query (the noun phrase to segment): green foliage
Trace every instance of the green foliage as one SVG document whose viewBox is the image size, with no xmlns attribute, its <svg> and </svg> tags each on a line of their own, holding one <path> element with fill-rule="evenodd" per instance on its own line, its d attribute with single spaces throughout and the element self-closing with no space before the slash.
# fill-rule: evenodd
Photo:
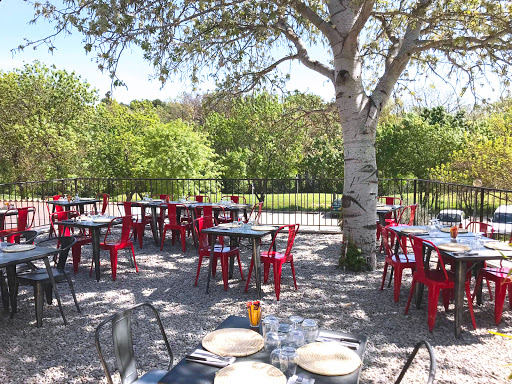
<svg viewBox="0 0 512 384">
<path fill-rule="evenodd" d="M 362 254 L 362 249 L 358 248 L 354 241 L 350 239 L 344 243 L 344 250 L 342 247 L 342 255 L 339 260 L 339 267 L 348 269 L 348 270 L 357 272 L 364 271 L 368 270 L 368 264 L 366 258 Z"/>
<path fill-rule="evenodd" d="M 0 170 L 3 182 L 34 180 L 72 176 L 80 172 L 82 148 L 79 144 L 84 138 L 84 125 L 90 118 L 93 111 L 92 103 L 96 100 L 95 91 L 77 75 L 35 62 L 11 72 L 0 72 Z"/>
</svg>

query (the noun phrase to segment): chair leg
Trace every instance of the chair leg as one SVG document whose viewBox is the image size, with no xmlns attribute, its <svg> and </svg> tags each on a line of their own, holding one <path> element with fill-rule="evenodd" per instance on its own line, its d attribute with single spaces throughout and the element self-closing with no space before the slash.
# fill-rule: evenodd
<svg viewBox="0 0 512 384">
<path fill-rule="evenodd" d="M 270 269 L 270 263 L 263 263 L 264 271 L 264 277 L 263 281 L 265 285 L 268 281 Z"/>
<path fill-rule="evenodd" d="M 194 286 L 197 286 L 200 270 L 202 262 L 203 256 L 201 255 L 199 255 L 199 258 L 197 270 L 196 277 L 195 281 Z"/>
<path fill-rule="evenodd" d="M 144 228 L 145 230 L 144 225 L 141 225 L 137 227 L 139 233 L 138 234 L 138 240 L 140 249 L 144 248 L 143 247 L 143 246 Z"/>
<path fill-rule="evenodd" d="M 500 324 L 504 304 L 506 293 L 506 286 L 497 282 L 496 281 L 495 288 L 495 310 L 494 308 L 495 324 L 498 325 Z"/>
<path fill-rule="evenodd" d="M 4 274 L 2 269 L 0 267 L 0 289 L 2 298 L 3 308 L 6 311 L 9 307 L 9 295 L 7 289 L 7 284 L 5 280 Z"/>
<path fill-rule="evenodd" d="M 224 289 L 226 292 L 228 289 L 229 267 L 229 264 L 228 257 L 221 256 L 222 275 L 223 279 Z"/>
<path fill-rule="evenodd" d="M 48 305 L 52 305 L 53 297 L 53 290 L 51 285 L 45 285 L 43 288 L 45 293 L 46 299 L 46 301 Z"/>
<path fill-rule="evenodd" d="M 490 298 L 491 302 L 493 299 L 493 297 L 491 288 L 489 280 L 486 279 L 486 282 Z"/>
<path fill-rule="evenodd" d="M 163 248 L 166 232 L 165 226 L 162 232 L 162 236 L 160 250 L 164 249 Z"/>
<path fill-rule="evenodd" d="M 395 268 L 394 285 L 394 302 L 398 302 L 399 301 L 401 286 L 402 274 L 402 270 L 399 266 Z"/>
<path fill-rule="evenodd" d="M 77 273 L 78 271 L 78 267 L 81 260 L 81 245 L 75 245 L 72 247 L 72 251 L 73 267 L 74 273 Z"/>
<path fill-rule="evenodd" d="M 281 275 L 282 269 L 282 265 L 283 264 L 274 262 L 273 264 L 274 276 L 274 282 L 276 295 L 277 301 L 279 301 L 280 291 Z"/>
<path fill-rule="evenodd" d="M 428 287 L 428 323 L 429 331 L 432 332 L 435 322 L 435 320 L 437 312 L 437 307 L 439 299 L 440 290 L 436 287 Z"/>
<path fill-rule="evenodd" d="M 290 262 L 290 263 L 292 274 L 293 279 L 295 288 L 296 290 L 298 289 L 296 280 L 295 271 L 293 260 L 293 258 Z"/>
<path fill-rule="evenodd" d="M 447 312 L 449 308 L 449 304 L 451 300 L 452 293 L 454 293 L 454 290 L 452 289 L 443 289 L 442 291 L 442 295 L 443 305 L 445 309 L 446 313 Z"/>
<path fill-rule="evenodd" d="M 244 278 L 242 267 L 242 264 L 240 256 L 240 254 L 241 253 L 237 252 L 237 259 L 239 266 L 239 268 L 241 276 L 241 279 L 243 282 Z"/>
<path fill-rule="evenodd" d="M 133 244 L 130 244 L 132 257 L 133 258 L 133 262 L 137 273 L 138 273 L 138 268 L 135 257 L 134 249 Z"/>
<path fill-rule="evenodd" d="M 509 303 L 509 307 L 511 307 L 512 309 L 512 285 L 510 284 L 508 284 L 508 293 Z"/>
<path fill-rule="evenodd" d="M 252 257 L 251 260 L 250 265 L 247 278 L 246 286 L 244 292 L 247 293 L 253 268 L 254 264 Z"/>
<path fill-rule="evenodd" d="M 387 273 L 388 264 L 389 263 L 385 262 L 383 273 L 381 286 L 380 290 L 384 290 L 383 289 L 384 286 Z"/>
<path fill-rule="evenodd" d="M 470 312 L 471 319 L 473 327 L 475 330 L 477 329 L 475 317 L 474 318 L 473 303 L 471 297 L 470 286 L 470 282 L 468 281 L 466 281 L 465 285 L 465 289 L 468 303 L 468 307 Z"/>
<path fill-rule="evenodd" d="M 394 268 L 392 264 L 391 266 L 390 275 L 388 283 L 388 288 L 390 288 L 391 287 L 391 283 L 393 279 L 394 272 Z"/>
<path fill-rule="evenodd" d="M 182 229 L 180 229 L 180 233 L 182 246 L 182 251 L 185 252 L 186 252 L 186 228 L 182 227 Z"/>
<path fill-rule="evenodd" d="M 483 275 L 480 273 L 477 278 L 476 281 L 475 287 L 473 293 L 473 295 L 471 297 L 472 302 L 473 302 L 477 292 L 483 279 Z M 487 282 L 489 283 L 488 280 Z"/>
<path fill-rule="evenodd" d="M 73 284 L 68 274 L 66 272 L 65 276 L 67 281 L 70 288 L 71 293 L 78 313 L 82 313 L 81 312 L 76 296 Z"/>
<path fill-rule="evenodd" d="M 111 249 L 110 252 L 110 257 L 112 273 L 112 277 L 114 281 L 116 280 L 117 266 L 117 250 L 113 249 Z"/>
<path fill-rule="evenodd" d="M 37 327 L 41 327 L 42 325 L 42 319 L 44 295 L 43 288 L 42 284 L 39 282 L 34 285 L 35 310 L 36 314 L 36 323 Z"/>
<path fill-rule="evenodd" d="M 413 273 L 413 278 L 409 295 L 407 303 L 405 309 L 405 314 L 407 314 L 409 309 L 410 303 L 411 303 L 414 291 L 416 282 L 416 280 Z"/>
</svg>

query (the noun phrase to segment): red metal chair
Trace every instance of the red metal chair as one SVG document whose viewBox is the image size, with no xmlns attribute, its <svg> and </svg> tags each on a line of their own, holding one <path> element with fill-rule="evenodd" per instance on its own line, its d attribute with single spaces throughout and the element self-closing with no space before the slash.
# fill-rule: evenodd
<svg viewBox="0 0 512 384">
<path fill-rule="evenodd" d="M 249 221 L 253 221 L 257 223 L 258 224 L 260 224 L 260 220 L 262 211 L 263 202 L 261 202 L 254 204 L 254 206 L 252 208 L 247 220 L 244 220 L 244 223 L 248 223 Z M 253 218 L 253 214 L 254 212 L 254 216 Z"/>
<path fill-rule="evenodd" d="M 160 199 L 164 201 L 167 201 L 168 198 L 170 202 L 171 201 L 173 200 L 173 195 L 165 194 L 156 194 L 151 196 L 153 197 L 151 198 L 156 198 Z"/>
<path fill-rule="evenodd" d="M 53 232 L 59 236 L 72 236 L 76 238 L 76 241 L 71 248 L 72 252 L 72 256 L 74 273 L 78 273 L 78 267 L 81 260 L 81 250 L 83 245 L 87 245 L 92 243 L 92 238 L 90 234 L 84 229 L 79 229 L 77 234 L 75 233 L 74 228 L 64 227 L 61 225 L 56 226 L 56 222 L 77 217 L 79 217 L 80 213 L 76 211 L 63 211 L 59 212 L 54 212 L 51 216 L 51 227 L 53 228 Z"/>
<path fill-rule="evenodd" d="M 104 215 L 108 207 L 110 196 L 109 194 L 105 193 L 99 193 L 97 196 L 97 198 L 102 199 L 102 202 L 101 215 Z"/>
<path fill-rule="evenodd" d="M 443 259 L 436 245 L 427 240 L 411 235 L 409 237 L 414 252 L 416 268 L 413 274 L 413 278 L 407 304 L 405 310 L 407 315 L 413 295 L 416 283 L 424 284 L 428 289 L 428 323 L 429 331 L 432 332 L 435 322 L 439 297 L 441 290 L 445 309 L 448 310 L 451 292 L 454 288 L 454 276 L 446 271 Z M 426 261 L 424 258 L 424 245 L 427 245 L 438 254 L 437 267 L 436 269 L 427 268 Z M 465 289 L 471 318 L 474 329 L 476 329 L 476 324 L 474 316 L 470 290 L 470 283 L 471 273 L 466 274 Z"/>
<path fill-rule="evenodd" d="M 187 197 L 187 200 L 193 200 L 201 203 L 206 202 L 205 199 L 207 202 L 211 202 L 211 200 L 209 196 L 205 195 L 192 195 Z"/>
<path fill-rule="evenodd" d="M 116 280 L 118 257 L 118 251 L 130 247 L 133 259 L 133 263 L 137 272 L 139 271 L 136 262 L 133 244 L 131 240 L 132 228 L 132 215 L 127 215 L 122 217 L 118 217 L 111 220 L 105 235 L 104 241 L 100 243 L 100 250 L 108 250 L 110 254 L 111 267 L 112 271 L 112 277 L 114 281 Z M 120 238 L 116 241 L 109 241 L 108 238 L 111 233 L 111 228 L 120 219 L 122 220 L 122 225 Z M 92 276 L 93 263 L 91 263 L 90 275 Z"/>
<path fill-rule="evenodd" d="M 493 236 L 494 230 L 492 226 L 492 224 L 488 223 L 473 221 L 466 225 L 466 229 L 470 230 L 472 232 L 482 232 L 484 237 L 492 238 Z"/>
<path fill-rule="evenodd" d="M 396 226 L 412 226 L 414 223 L 415 213 L 418 206 L 418 204 L 414 204 L 412 205 L 406 206 L 401 209 L 398 215 L 397 222 Z"/>
<path fill-rule="evenodd" d="M 163 248 L 165 237 L 167 230 L 171 230 L 172 232 L 171 237 L 173 246 L 175 243 L 175 236 L 176 232 L 180 234 L 183 252 L 187 251 L 186 250 L 186 233 L 191 231 L 191 224 L 187 222 L 178 221 L 177 214 L 177 209 L 178 205 L 181 209 L 184 209 L 188 217 L 188 206 L 181 204 L 169 203 L 167 205 L 167 217 L 168 223 L 165 223 L 164 218 L 161 212 L 161 219 L 163 224 L 163 228 L 161 244 L 160 250 L 164 249 Z"/>
<path fill-rule="evenodd" d="M 398 237 L 394 231 L 385 227 L 382 227 L 379 223 L 380 229 L 382 236 L 382 243 L 384 244 L 385 254 L 385 261 L 381 287 L 380 289 L 383 290 L 387 273 L 388 264 L 392 267 L 391 275 L 394 274 L 394 301 L 398 303 L 400 294 L 403 269 L 410 269 L 412 273 L 415 268 L 415 261 L 412 256 L 408 256 L 406 247 L 402 247 L 402 243 L 399 243 L 399 247 L 402 253 L 395 254 L 393 246 L 398 241 Z M 390 275 L 390 280 L 389 284 L 391 284 L 391 277 Z"/>
<path fill-rule="evenodd" d="M 293 255 L 291 251 L 296 235 L 300 225 L 299 224 L 283 225 L 278 229 L 273 239 L 268 251 L 261 252 L 260 257 L 261 262 L 264 268 L 264 284 L 268 281 L 270 266 L 271 264 L 273 266 L 274 280 L 274 284 L 277 299 L 279 302 L 281 277 L 282 267 L 284 263 L 290 263 L 295 289 L 298 290 L 297 285 L 293 260 Z M 287 228 L 288 230 L 288 237 L 286 249 L 284 253 L 280 253 L 273 250 L 276 239 L 280 232 Z M 252 258 L 251 260 L 245 291 L 247 293 L 254 262 Z"/>
<path fill-rule="evenodd" d="M 150 216 L 146 216 L 145 209 L 138 203 L 125 201 L 123 203 L 125 214 L 131 216 L 133 220 L 132 226 L 134 230 L 134 240 L 138 240 L 140 248 L 142 249 L 143 243 L 143 238 L 146 225 L 149 224 L 152 228 L 153 224 Z M 140 216 L 134 215 L 132 208 L 135 207 L 140 208 L 141 213 Z"/>
<path fill-rule="evenodd" d="M 0 238 L 6 237 L 13 233 L 17 232 L 21 232 L 32 228 L 34 222 L 35 216 L 35 207 L 31 206 L 32 207 L 27 207 L 13 208 L 6 210 L 5 217 L 9 216 L 9 213 L 12 212 L 17 214 L 17 220 L 16 227 L 4 229 L 0 230 Z M 10 236 L 7 240 L 11 243 L 19 242 L 19 237 L 15 236 Z"/>
<path fill-rule="evenodd" d="M 213 217 L 213 207 L 210 205 L 204 205 L 206 206 L 195 207 L 195 210 L 196 218 L 203 217 Z"/>
<path fill-rule="evenodd" d="M 221 263 L 223 281 L 225 292 L 228 288 L 229 260 L 230 257 L 236 257 L 238 262 L 242 281 L 244 280 L 239 250 L 238 248 L 234 248 L 220 244 L 214 244 L 214 258 L 212 261 L 212 275 L 215 277 L 216 271 L 217 260 L 220 259 Z M 194 286 L 197 286 L 201 265 L 204 258 L 208 259 L 211 255 L 211 245 L 209 241 L 208 235 L 203 233 L 203 229 L 209 228 L 213 226 L 213 220 L 208 217 L 202 217 L 195 220 L 194 225 L 194 230 L 198 239 L 198 248 L 199 258 L 197 271 Z"/>
<path fill-rule="evenodd" d="M 402 205 L 402 199 L 398 197 L 385 196 L 381 196 L 377 198 L 378 201 L 383 203 L 387 205 Z M 390 212 L 385 215 L 385 219 L 386 225 L 397 223 L 394 218 L 393 212 Z"/>
<path fill-rule="evenodd" d="M 224 198 L 228 198 L 236 204 L 239 204 L 241 199 L 242 199 L 244 204 L 246 204 L 246 199 L 244 196 L 234 195 L 224 195 L 226 196 L 222 196 L 221 199 Z"/>
</svg>

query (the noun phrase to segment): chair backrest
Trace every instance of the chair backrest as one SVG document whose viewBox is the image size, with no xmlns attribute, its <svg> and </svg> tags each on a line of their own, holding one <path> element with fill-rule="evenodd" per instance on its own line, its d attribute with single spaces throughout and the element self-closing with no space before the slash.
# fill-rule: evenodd
<svg viewBox="0 0 512 384">
<path fill-rule="evenodd" d="M 64 197 L 64 195 L 53 195 L 52 198 L 52 200 L 57 201 L 55 200 L 59 200 L 59 199 Z"/>
<path fill-rule="evenodd" d="M 132 230 L 133 219 L 131 215 L 125 215 L 125 216 L 113 218 L 110 222 L 105 235 L 104 242 L 107 243 L 108 236 L 111 235 L 111 230 L 114 225 L 118 223 L 119 220 L 122 220 L 121 234 L 119 238 L 116 243 L 127 243 L 130 239 L 132 235 Z"/>
<path fill-rule="evenodd" d="M 8 235 L 7 238 L 7 242 L 12 243 L 14 243 L 33 244 L 35 239 L 38 235 L 38 231 L 34 230 L 27 230 L 25 231 L 15 232 Z"/>
<path fill-rule="evenodd" d="M 418 342 L 415 347 L 413 351 L 410 355 L 399 376 L 395 382 L 395 384 L 400 384 L 405 374 L 410 366 L 420 347 L 424 344 L 428 351 L 430 363 L 429 368 L 429 373 L 428 380 L 426 384 L 433 384 L 434 382 L 436 370 L 436 360 L 435 355 L 433 349 L 427 341 L 423 340 Z"/>
<path fill-rule="evenodd" d="M 439 250 L 436 245 L 429 241 L 419 237 L 415 236 L 409 235 L 410 242 L 411 242 L 414 253 L 415 259 L 416 272 L 425 275 L 425 266 L 424 249 L 424 245 L 428 245 L 432 250 L 438 254 L 438 267 L 440 267 L 444 275 L 446 281 L 448 281 L 448 275 L 446 271 L 443 259 Z"/>
<path fill-rule="evenodd" d="M 380 196 L 376 198 L 378 199 L 378 201 L 382 202 L 387 205 L 402 205 L 402 200 L 400 197 L 384 196 Z"/>
<path fill-rule="evenodd" d="M 195 207 L 196 218 L 197 217 L 202 217 L 200 216 L 207 217 L 213 217 L 213 207 L 210 205 L 203 205 L 205 206 Z"/>
<path fill-rule="evenodd" d="M 168 197 L 171 201 L 173 200 L 173 196 L 168 194 L 156 194 L 151 196 L 154 198 L 155 198 L 155 197 L 162 200 L 166 200 Z"/>
<path fill-rule="evenodd" d="M 407 251 L 404 247 L 395 231 L 391 228 L 384 227 L 379 223 L 377 223 L 377 226 L 380 227 L 381 235 L 382 240 L 387 257 L 391 258 L 395 255 L 395 251 L 394 246 L 398 245 L 401 251 L 401 253 L 405 255 L 407 262 L 413 262 L 413 259 L 407 255 Z M 401 262 L 401 259 L 398 257 L 394 258 L 397 262 Z"/>
<path fill-rule="evenodd" d="M 31 206 L 33 207 L 23 207 L 17 208 L 18 214 L 17 232 L 18 231 L 24 231 L 31 228 L 33 225 L 35 217 L 35 207 Z"/>
<path fill-rule="evenodd" d="M 201 203 L 204 202 L 211 202 L 211 200 L 209 196 L 205 195 L 192 195 L 187 197 L 187 199 L 189 199 L 191 198 L 196 201 Z"/>
<path fill-rule="evenodd" d="M 249 221 L 254 221 L 258 224 L 260 224 L 261 215 L 262 211 L 263 202 L 261 202 L 254 204 L 254 206 L 253 206 L 249 216 Z M 254 219 L 253 216 L 253 212 L 254 214 Z"/>
<path fill-rule="evenodd" d="M 108 382 L 109 384 L 113 383 L 111 375 L 104 358 L 100 343 L 100 337 L 103 327 L 110 322 L 112 330 L 113 345 L 116 363 L 118 369 L 121 377 L 121 384 L 130 384 L 138 380 L 137 367 L 133 345 L 132 318 L 134 311 L 138 310 L 143 307 L 150 308 L 156 320 L 169 356 L 169 364 L 167 369 L 171 368 L 173 359 L 173 355 L 160 318 L 156 309 L 150 303 L 142 303 L 113 315 L 100 323 L 97 327 L 95 333 L 95 342 L 97 351 Z"/>
<path fill-rule="evenodd" d="M 101 193 L 97 195 L 97 197 L 102 199 L 102 203 L 101 214 L 104 215 L 107 209 L 109 203 L 110 195 L 106 193 Z"/>
<path fill-rule="evenodd" d="M 269 255 L 272 254 L 273 248 L 279 233 L 283 232 L 286 228 L 288 231 L 288 236 L 286 249 L 284 253 L 285 257 L 285 259 L 289 257 L 294 241 L 300 225 L 298 224 L 292 224 L 288 225 L 284 225 L 280 227 L 279 227 L 274 236 L 269 248 Z"/>
<path fill-rule="evenodd" d="M 246 198 L 244 196 L 234 195 L 226 195 L 221 197 L 222 198 L 228 198 L 236 204 L 240 203 L 240 200 L 243 200 L 244 205 L 246 202 Z"/>
<path fill-rule="evenodd" d="M 415 213 L 418 206 L 418 204 L 414 204 L 412 205 L 406 206 L 402 208 L 399 214 L 398 219 L 398 223 L 403 224 L 405 224 L 411 226 L 414 224 Z"/>
<path fill-rule="evenodd" d="M 176 225 L 180 225 L 182 224 L 178 221 L 177 212 L 177 208 L 178 206 L 186 211 L 185 214 L 188 218 L 189 214 L 187 206 L 183 204 L 173 203 L 168 203 L 164 205 L 166 205 L 167 217 L 169 221 L 169 224 Z M 163 221 L 164 210 L 161 210 L 161 217 Z"/>
<path fill-rule="evenodd" d="M 492 226 L 492 224 L 481 222 L 474 221 L 469 223 L 465 228 L 473 232 L 483 232 L 485 237 L 492 237 L 494 230 Z"/>
<path fill-rule="evenodd" d="M 70 248 L 75 244 L 76 240 L 73 236 L 55 236 L 57 237 L 52 237 L 38 242 L 37 245 L 39 246 L 52 248 L 54 247 L 60 250 L 58 254 L 57 261 L 57 269 L 64 270 L 68 256 Z"/>
<path fill-rule="evenodd" d="M 198 241 L 198 246 L 199 251 L 208 249 L 209 245 L 209 240 L 207 234 L 202 233 L 203 229 L 209 228 L 213 227 L 213 219 L 210 217 L 204 216 L 206 217 L 201 217 L 195 220 L 194 225 L 194 230 L 196 234 Z"/>
<path fill-rule="evenodd" d="M 50 217 L 50 223 L 52 227 L 54 232 L 60 236 L 70 236 L 72 230 L 68 227 L 64 227 L 60 225 L 57 228 L 55 223 L 59 221 L 75 218 L 80 216 L 80 212 L 73 210 L 68 211 L 61 211 L 52 213 Z M 64 233 L 62 233 L 63 231 L 64 229 Z"/>
</svg>

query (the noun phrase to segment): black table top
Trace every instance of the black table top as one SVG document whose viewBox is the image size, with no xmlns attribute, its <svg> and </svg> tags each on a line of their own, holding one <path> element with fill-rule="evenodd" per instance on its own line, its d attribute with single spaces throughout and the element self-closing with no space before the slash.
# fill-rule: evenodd
<svg viewBox="0 0 512 384">
<path fill-rule="evenodd" d="M 69 220 L 64 220 L 56 222 L 55 224 L 58 225 L 70 227 L 81 228 L 91 228 L 98 227 L 100 228 L 109 226 L 110 222 L 95 222 L 91 220 L 87 221 L 81 220 L 83 221 L 76 221 L 72 219 L 67 219 Z M 119 223 L 121 223 L 121 220 L 119 220 Z"/>
<path fill-rule="evenodd" d="M 234 228 L 226 227 L 220 227 L 218 226 L 204 229 L 200 232 L 219 236 L 239 237 L 256 238 L 260 238 L 268 234 L 273 233 L 277 231 L 278 227 L 273 230 L 269 230 L 263 231 L 252 230 L 250 226 L 246 224 L 242 226 Z"/>
<path fill-rule="evenodd" d="M 43 257 L 53 255 L 59 252 L 59 250 L 55 248 L 50 248 L 46 247 L 36 246 L 36 248 L 27 251 L 17 252 L 10 252 L 8 253 L 4 252 L 0 252 L 0 267 L 5 267 L 18 264 L 36 260 L 43 258 Z M 6 245 L 8 243 L 2 243 Z"/>
<path fill-rule="evenodd" d="M 102 200 L 97 199 L 93 198 L 81 198 L 81 199 L 77 201 L 73 200 L 69 201 L 65 200 L 48 200 L 47 203 L 62 206 L 77 206 L 82 205 L 93 204 L 101 202 Z"/>
<path fill-rule="evenodd" d="M 198 363 L 187 361 L 183 358 L 171 371 L 159 381 L 159 384 L 212 384 L 216 373 L 220 368 L 210 366 Z M 315 384 L 357 384 L 362 367 L 348 375 L 340 376 L 324 376 L 318 375 L 305 371 L 301 368 L 297 366 L 297 374 L 302 373 L 315 379 Z M 229 328 L 243 328 L 250 329 L 248 317 L 230 316 L 220 324 L 216 329 Z M 332 331 L 328 331 L 329 334 L 338 335 L 341 337 L 349 337 L 361 341 L 359 348 L 355 351 L 362 360 L 367 342 L 367 337 L 365 336 Z M 271 354 L 263 349 L 259 353 L 244 357 L 237 357 L 236 362 L 251 361 L 263 362 L 269 364 Z M 198 346 L 190 351 L 191 352 L 197 348 L 202 348 L 200 343 Z"/>
</svg>

